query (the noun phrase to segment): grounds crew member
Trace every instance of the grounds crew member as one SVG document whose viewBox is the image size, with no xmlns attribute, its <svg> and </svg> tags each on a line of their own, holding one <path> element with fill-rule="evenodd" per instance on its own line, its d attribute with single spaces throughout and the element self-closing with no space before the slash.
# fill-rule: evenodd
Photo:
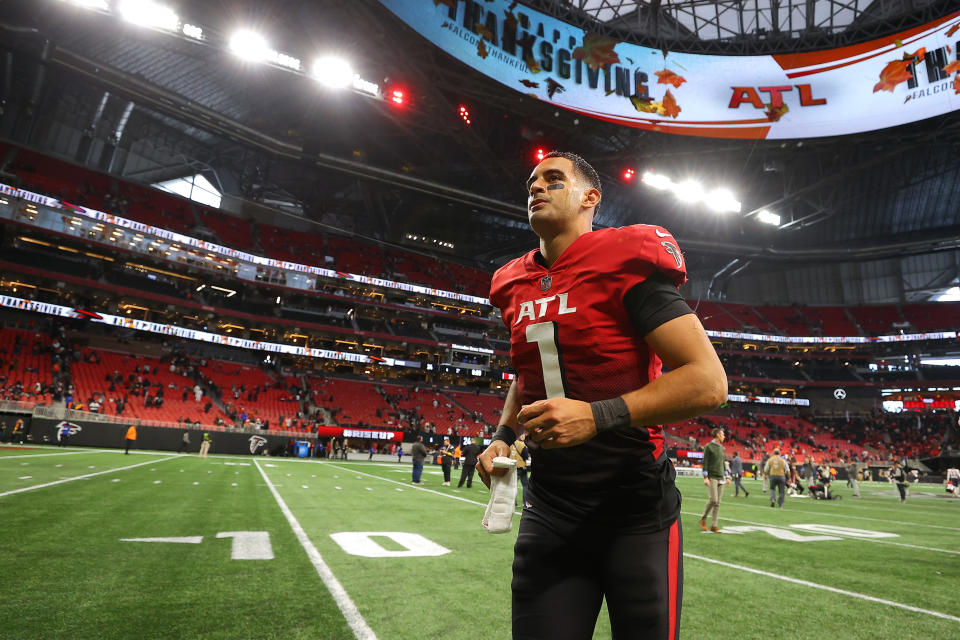
<svg viewBox="0 0 960 640">
<path fill-rule="evenodd" d="M 126 447 L 125 454 L 129 454 L 129 450 L 131 446 L 136 444 L 137 436 L 137 431 L 135 425 L 130 425 L 127 430 L 125 437 L 125 441 Z"/>
</svg>

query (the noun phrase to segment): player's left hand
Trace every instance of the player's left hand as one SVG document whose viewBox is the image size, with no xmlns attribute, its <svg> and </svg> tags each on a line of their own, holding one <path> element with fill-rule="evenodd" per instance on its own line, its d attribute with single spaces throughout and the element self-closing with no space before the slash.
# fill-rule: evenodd
<svg viewBox="0 0 960 640">
<path fill-rule="evenodd" d="M 538 401 L 522 407 L 518 415 L 518 420 L 530 438 L 545 448 L 561 448 L 574 446 L 584 443 L 596 435 L 596 426 L 591 408 L 588 403 L 567 398 L 554 398 Z"/>
</svg>

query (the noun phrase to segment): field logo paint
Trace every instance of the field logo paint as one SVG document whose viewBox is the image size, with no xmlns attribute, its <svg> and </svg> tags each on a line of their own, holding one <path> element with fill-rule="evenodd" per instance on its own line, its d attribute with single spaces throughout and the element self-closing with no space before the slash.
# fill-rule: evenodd
<svg viewBox="0 0 960 640">
<path fill-rule="evenodd" d="M 870 539 L 899 537 L 898 534 L 828 525 L 814 524 L 791 524 L 790 528 L 802 531 L 816 533 L 822 535 L 802 535 L 789 529 L 773 526 L 728 526 L 723 529 L 723 533 L 738 534 L 760 531 L 765 532 L 779 539 L 797 542 L 831 541 L 852 538 Z"/>
<path fill-rule="evenodd" d="M 776 527 L 757 526 L 747 525 L 745 526 L 728 526 L 723 528 L 723 533 L 732 534 L 739 534 L 760 531 L 766 532 L 776 538 L 793 542 L 805 542 L 826 541 L 841 540 L 844 538 L 822 535 L 801 535 L 793 531 Z"/>
<path fill-rule="evenodd" d="M 850 528 L 831 525 L 811 524 L 793 524 L 791 528 L 819 533 L 829 535 L 833 534 L 843 536 L 868 539 L 885 538 L 896 538 L 900 535 L 893 533 Z"/>
<path fill-rule="evenodd" d="M 373 558 L 398 557 L 428 557 L 445 555 L 452 552 L 419 534 L 402 532 L 340 532 L 329 535 L 347 554 Z M 373 536 L 389 538 L 405 549 L 402 550 L 388 550 L 372 539 Z"/>
<path fill-rule="evenodd" d="M 249 438 L 249 448 L 251 454 L 256 455 L 259 449 L 267 444 L 267 440 L 265 437 L 254 435 Z"/>
<path fill-rule="evenodd" d="M 271 560 L 275 558 L 270 541 L 269 533 L 264 531 L 237 531 L 233 532 L 218 532 L 216 538 L 233 538 L 231 557 L 234 560 Z"/>
<path fill-rule="evenodd" d="M 66 421 L 62 421 L 55 425 L 54 429 L 56 438 L 58 442 L 61 440 L 61 432 L 64 426 L 69 426 L 69 434 L 71 437 L 82 431 L 82 426 L 72 423 Z"/>
</svg>

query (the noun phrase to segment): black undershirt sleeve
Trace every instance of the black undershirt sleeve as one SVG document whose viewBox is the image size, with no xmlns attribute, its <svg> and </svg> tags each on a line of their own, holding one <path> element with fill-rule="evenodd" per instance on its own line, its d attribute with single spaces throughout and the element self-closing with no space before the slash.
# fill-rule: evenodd
<svg viewBox="0 0 960 640">
<path fill-rule="evenodd" d="M 644 281 L 636 285 L 627 292 L 624 297 L 624 303 L 631 320 L 642 338 L 663 324 L 673 319 L 693 312 L 668 276 L 659 272 L 654 272 Z"/>
</svg>

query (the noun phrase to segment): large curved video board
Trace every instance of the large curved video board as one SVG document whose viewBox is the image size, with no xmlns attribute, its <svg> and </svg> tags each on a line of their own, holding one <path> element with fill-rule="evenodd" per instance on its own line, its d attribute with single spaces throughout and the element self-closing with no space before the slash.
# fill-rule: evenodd
<svg viewBox="0 0 960 640">
<path fill-rule="evenodd" d="M 382 4 L 426 38 L 451 55 L 505 85 L 570 111 L 628 126 L 683 135 L 751 139 L 790 139 L 842 135 L 890 127 L 941 115 L 960 108 L 960 11 L 897 35 L 842 48 L 793 54 L 753 56 L 722 56 L 670 52 L 617 41 L 578 28 L 509 0 L 379 0 Z"/>
</svg>

